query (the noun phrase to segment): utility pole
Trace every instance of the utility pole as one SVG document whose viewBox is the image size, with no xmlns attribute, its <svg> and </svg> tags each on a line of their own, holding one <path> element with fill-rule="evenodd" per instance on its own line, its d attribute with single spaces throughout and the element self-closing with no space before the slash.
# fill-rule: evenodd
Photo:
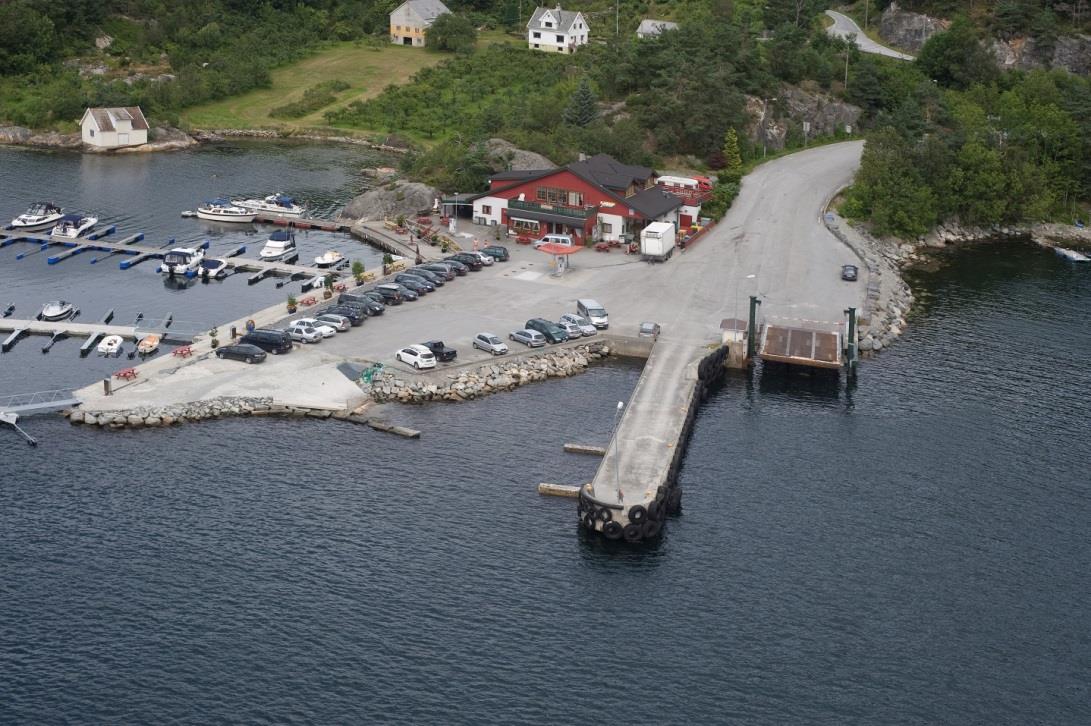
<svg viewBox="0 0 1091 726">
<path fill-rule="evenodd" d="M 865 19 L 864 25 L 865 33 L 868 26 L 868 20 L 869 0 L 865 0 Z"/>
<path fill-rule="evenodd" d="M 616 0 L 615 7 L 615 20 L 616 22 L 615 35 L 619 37 L 620 27 L 620 0 Z"/>
</svg>

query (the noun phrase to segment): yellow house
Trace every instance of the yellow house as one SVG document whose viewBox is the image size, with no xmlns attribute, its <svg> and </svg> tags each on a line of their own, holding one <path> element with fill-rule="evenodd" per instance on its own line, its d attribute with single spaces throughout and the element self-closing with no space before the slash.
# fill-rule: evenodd
<svg viewBox="0 0 1091 726">
<path fill-rule="evenodd" d="M 437 17 L 451 11 L 439 0 L 407 0 L 390 14 L 390 37 L 392 43 L 402 45 L 420 47 L 425 46 L 425 31 Z"/>
</svg>

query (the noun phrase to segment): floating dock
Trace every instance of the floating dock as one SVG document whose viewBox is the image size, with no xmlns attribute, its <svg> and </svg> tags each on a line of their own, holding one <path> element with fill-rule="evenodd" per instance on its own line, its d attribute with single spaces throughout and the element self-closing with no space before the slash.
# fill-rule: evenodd
<svg viewBox="0 0 1091 726">
<path fill-rule="evenodd" d="M 117 335 L 125 339 L 138 340 L 149 334 L 159 334 L 163 343 L 190 344 L 196 333 L 168 329 L 172 322 L 169 318 L 163 321 L 147 321 L 142 327 L 112 325 L 101 323 L 79 323 L 68 321 L 45 321 L 5 318 L 0 320 L 0 333 L 9 332 L 7 337 L 0 346 L 0 352 L 8 352 L 25 335 L 46 335 L 52 338 L 67 337 L 87 337 L 93 339 L 110 335 Z"/>
</svg>

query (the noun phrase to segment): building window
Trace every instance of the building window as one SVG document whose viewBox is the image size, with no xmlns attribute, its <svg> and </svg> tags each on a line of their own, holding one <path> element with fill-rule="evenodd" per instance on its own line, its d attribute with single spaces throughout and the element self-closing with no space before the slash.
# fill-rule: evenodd
<svg viewBox="0 0 1091 726">
<path fill-rule="evenodd" d="M 535 49 L 539 49 L 540 48 L 539 44 L 533 44 L 533 48 Z"/>
<path fill-rule="evenodd" d="M 612 234 L 612 224 L 603 222 L 601 225 L 601 230 L 603 234 Z"/>
<path fill-rule="evenodd" d="M 482 205 L 481 210 L 482 214 L 486 215 L 490 215 L 492 214 L 492 210 L 490 205 Z"/>
<path fill-rule="evenodd" d="M 95 135 L 95 130 L 96 129 L 93 128 L 89 129 L 89 133 L 90 137 L 94 137 Z"/>
<path fill-rule="evenodd" d="M 540 39 L 541 37 L 541 33 L 539 32 L 533 32 L 533 38 L 536 39 Z"/>
<path fill-rule="evenodd" d="M 583 195 L 581 192 L 565 190 L 566 189 L 547 187 L 539 187 L 536 191 L 536 199 L 540 202 L 557 205 L 579 207 L 583 207 Z"/>
<path fill-rule="evenodd" d="M 510 228 L 513 233 L 518 234 L 522 233 L 539 234 L 540 226 L 537 221 L 517 219 L 510 219 Z"/>
<path fill-rule="evenodd" d="M 562 35 L 556 35 L 556 42 L 559 43 L 563 43 L 564 41 L 564 36 Z"/>
<path fill-rule="evenodd" d="M 553 26 L 553 24 L 552 23 L 547 21 L 543 23 L 543 26 L 547 28 L 552 28 Z"/>
</svg>

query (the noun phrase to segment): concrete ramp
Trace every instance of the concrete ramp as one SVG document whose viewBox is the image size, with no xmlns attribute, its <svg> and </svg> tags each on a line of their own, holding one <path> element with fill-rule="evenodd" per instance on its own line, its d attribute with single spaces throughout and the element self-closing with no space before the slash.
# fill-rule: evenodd
<svg viewBox="0 0 1091 726">
<path fill-rule="evenodd" d="M 841 365 L 842 336 L 840 332 L 825 331 L 777 325 L 767 325 L 763 331 L 759 348 L 759 355 L 762 360 L 802 366 L 832 369 L 839 369 Z"/>
</svg>

